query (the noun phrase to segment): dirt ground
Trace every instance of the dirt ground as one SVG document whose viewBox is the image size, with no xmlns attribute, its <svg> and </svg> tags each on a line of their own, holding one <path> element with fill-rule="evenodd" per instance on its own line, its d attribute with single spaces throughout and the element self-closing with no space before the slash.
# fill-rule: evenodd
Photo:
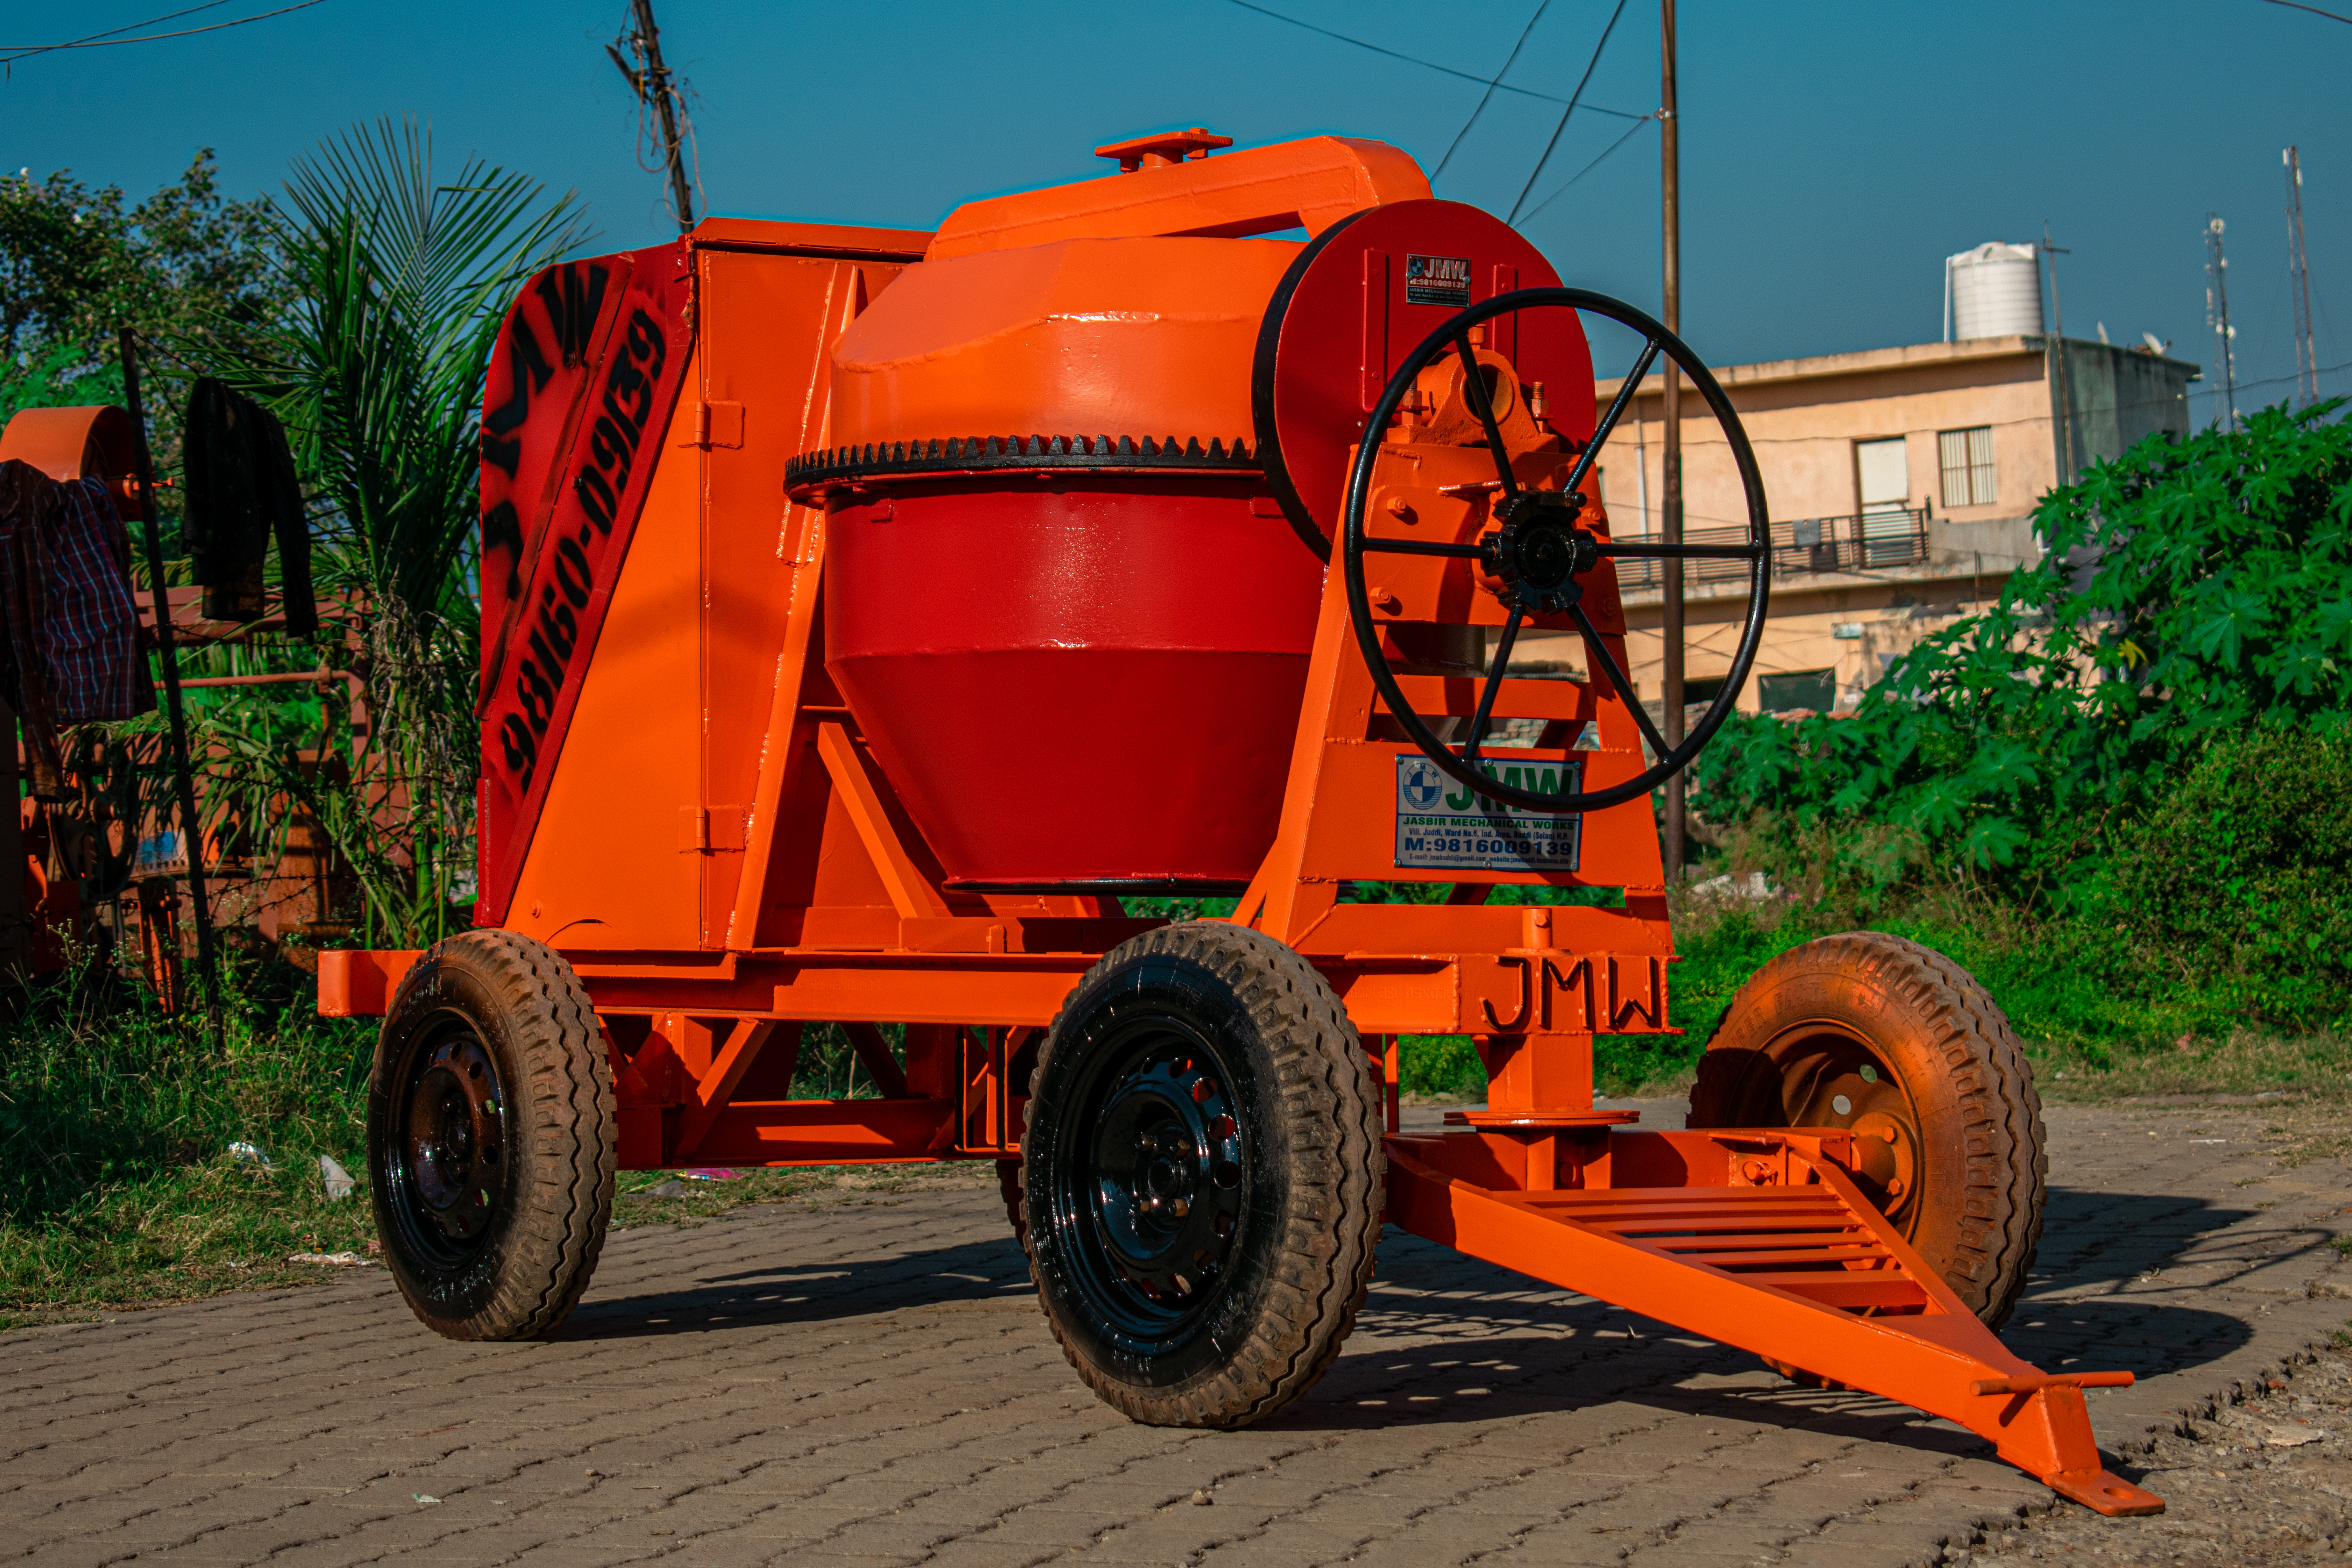
<svg viewBox="0 0 2352 1568">
<path fill-rule="evenodd" d="M 2157 1521 L 2107 1520 L 2063 1503 L 2021 1520 L 2014 1529 L 1986 1531 L 1970 1548 L 1947 1548 L 1947 1561 L 2088 1560 L 2144 1563 L 2281 1565 L 2352 1562 L 2352 1352 L 2326 1350 L 2256 1388 L 2217 1399 L 2156 1440 L 2127 1473 L 2168 1500 L 2167 1513 Z"/>
</svg>

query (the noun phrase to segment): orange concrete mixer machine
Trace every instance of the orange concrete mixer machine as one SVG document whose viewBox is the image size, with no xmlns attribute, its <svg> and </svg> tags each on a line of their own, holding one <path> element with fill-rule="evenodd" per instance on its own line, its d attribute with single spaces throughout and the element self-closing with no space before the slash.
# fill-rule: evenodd
<svg viewBox="0 0 2352 1568">
<path fill-rule="evenodd" d="M 1651 793 L 1716 732 L 1751 665 L 1765 610 L 1771 552 L 1763 489 L 1738 419 L 1691 350 L 1642 311 L 1561 282 L 1538 248 L 1486 212 L 1434 198 L 1412 161 L 1385 144 L 1326 137 L 1244 151 L 1194 132 L 1108 147 L 1102 178 L 961 205 L 935 234 L 711 219 L 672 246 L 555 266 L 522 288 L 506 321 L 484 407 L 479 927 L 418 952 L 326 954 L 321 1008 L 385 1015 L 370 1092 L 370 1175 L 387 1261 L 420 1319 L 457 1339 L 542 1335 L 578 1300 L 597 1259 L 620 1167 L 996 1160 L 1045 1316 L 1084 1380 L 1138 1422 L 1232 1427 L 1284 1409 L 1335 1360 L 1365 1298 L 1382 1222 L 1758 1354 L 1794 1374 L 1875 1392 L 1967 1426 L 2056 1490 L 2109 1514 L 2162 1505 L 2102 1468 L 2082 1393 L 2130 1374 L 2035 1371 L 1993 1335 L 2027 1282 L 2045 1186 L 2039 1101 L 2014 1036 L 1980 987 L 1938 954 L 1883 934 L 1830 937 L 1772 961 L 1747 984 L 1704 1055 L 1687 1131 L 1631 1131 L 1591 1093 L 1594 1037 L 1663 1029 L 1673 948 Z M 1633 387 L 1671 362 L 1696 390 L 1745 485 L 1745 531 L 1731 543 L 1669 547 L 1613 533 L 1595 474 Z M 1711 710 L 1672 746 L 1635 699 L 1615 562 L 1711 557 L 1748 606 L 1737 655 Z M 1488 1068 L 1491 1102 L 1433 1136 L 1398 1134 L 1398 1038 L 1470 1035 Z M 847 1031 L 881 1097 L 791 1099 L 801 1040 L 821 1024 Z M 1642 344 L 1610 405 L 1598 406 L 1586 324 L 1603 319 Z M 1584 679 L 1510 675 L 1515 640 L 1539 631 L 1580 652 Z M 1135 900 L 1238 896 L 1229 919 L 1142 919 Z M 1435 885 L 1431 902 L 1360 901 L 1354 883 Z M 1622 889 L 1622 902 L 1540 902 L 1511 889 Z"/>
</svg>

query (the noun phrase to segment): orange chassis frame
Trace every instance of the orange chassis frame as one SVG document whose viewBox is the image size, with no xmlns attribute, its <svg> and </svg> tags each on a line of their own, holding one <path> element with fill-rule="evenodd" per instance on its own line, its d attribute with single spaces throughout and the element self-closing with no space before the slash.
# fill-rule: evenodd
<svg viewBox="0 0 2352 1568">
<path fill-rule="evenodd" d="M 1841 1131 L 1634 1131 L 1592 1102 L 1593 1036 L 1664 1032 L 1672 937 L 1648 797 L 1587 814 L 1577 883 L 1626 889 L 1622 909 L 1486 904 L 1491 887 L 1539 876 L 1401 872 L 1393 863 L 1397 742 L 1350 636 L 1343 574 L 1328 575 L 1277 837 L 1234 917 L 1295 947 L 1326 975 L 1380 1066 L 1387 1094 L 1388 1219 L 1401 1228 L 1565 1289 L 1584 1292 L 1825 1380 L 1899 1400 L 1991 1438 L 2003 1458 L 2101 1513 L 2152 1513 L 2162 1501 L 2103 1470 L 2082 1389 L 2128 1384 L 2129 1373 L 2043 1374 L 2006 1351 L 1853 1185 L 1853 1139 Z M 1106 951 L 1160 922 L 1126 918 L 1108 899 L 971 892 L 947 885 L 823 669 L 824 511 L 787 507 L 783 537 L 735 558 L 773 574 L 775 641 L 756 655 L 770 707 L 746 807 L 689 807 L 687 851 L 740 850 L 740 871 L 698 894 L 703 945 L 603 951 L 551 933 L 598 1007 L 617 1094 L 622 1167 L 1017 1159 L 1029 1058 L 1071 988 Z M 816 268 L 816 345 L 922 249 L 922 235 L 708 222 L 686 243 L 709 310 L 726 308 L 715 268 L 761 253 Z M 1573 680 L 1506 679 L 1495 716 L 1541 719 L 1553 754 L 1592 724 L 1586 787 L 1604 787 L 1643 765 L 1633 716 L 1612 694 Z M 1473 1036 L 1489 1069 L 1490 1105 L 1434 1137 L 1397 1131 L 1398 1039 L 1407 1034 Z M 743 407 L 713 330 L 698 343 L 666 447 L 698 449 L 706 504 L 750 452 L 710 433 Z M 1389 556 L 1370 596 L 1384 622 L 1500 625 L 1502 610 L 1438 560 Z M 884 1098 L 835 1102 L 766 1098 L 790 1080 L 804 1023 L 842 1021 Z M 342 1016 L 382 1014 L 416 952 L 322 953 L 320 1011 Z M 1410 478 L 1430 516 L 1482 475 L 1482 450 L 1419 447 Z M 1431 718 L 1474 713 L 1475 679 L 1402 675 L 1406 698 Z M 1452 881 L 1444 904 L 1341 903 L 1346 880 Z M 1594 582 L 1585 604 L 1622 662 L 1624 618 L 1612 584 Z M 705 593 L 727 568 L 712 507 L 698 531 Z M 780 392 L 821 382 L 822 353 L 778 374 Z M 823 445 L 822 396 L 803 420 L 799 450 Z M 771 918 L 785 882 L 803 889 L 789 922 Z M 903 1069 L 874 1026 L 905 1025 Z"/>
</svg>

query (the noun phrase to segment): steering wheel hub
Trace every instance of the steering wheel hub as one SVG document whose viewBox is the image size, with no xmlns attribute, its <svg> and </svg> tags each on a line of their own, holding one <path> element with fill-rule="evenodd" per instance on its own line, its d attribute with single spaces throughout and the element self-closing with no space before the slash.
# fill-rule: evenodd
<svg viewBox="0 0 2352 1568">
<path fill-rule="evenodd" d="M 1559 614 L 1581 598 L 1581 586 L 1574 580 L 1599 562 L 1598 542 L 1591 532 L 1576 526 L 1583 497 L 1554 491 L 1522 491 L 1500 500 L 1495 511 L 1500 529 L 1480 540 L 1488 571 L 1502 583 L 1500 596 L 1507 607 L 1537 616 Z"/>
</svg>

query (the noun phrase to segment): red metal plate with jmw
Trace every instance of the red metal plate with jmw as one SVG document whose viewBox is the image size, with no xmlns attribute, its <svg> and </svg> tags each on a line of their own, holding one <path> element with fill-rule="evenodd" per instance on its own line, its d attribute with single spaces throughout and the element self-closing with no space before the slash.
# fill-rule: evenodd
<svg viewBox="0 0 2352 1568">
<path fill-rule="evenodd" d="M 483 426 L 482 608 L 486 637 L 480 707 L 479 923 L 502 921 L 646 494 L 689 354 L 691 279 L 681 246 L 562 264 L 541 272 L 522 289 L 506 320 L 487 385 Z"/>
</svg>

